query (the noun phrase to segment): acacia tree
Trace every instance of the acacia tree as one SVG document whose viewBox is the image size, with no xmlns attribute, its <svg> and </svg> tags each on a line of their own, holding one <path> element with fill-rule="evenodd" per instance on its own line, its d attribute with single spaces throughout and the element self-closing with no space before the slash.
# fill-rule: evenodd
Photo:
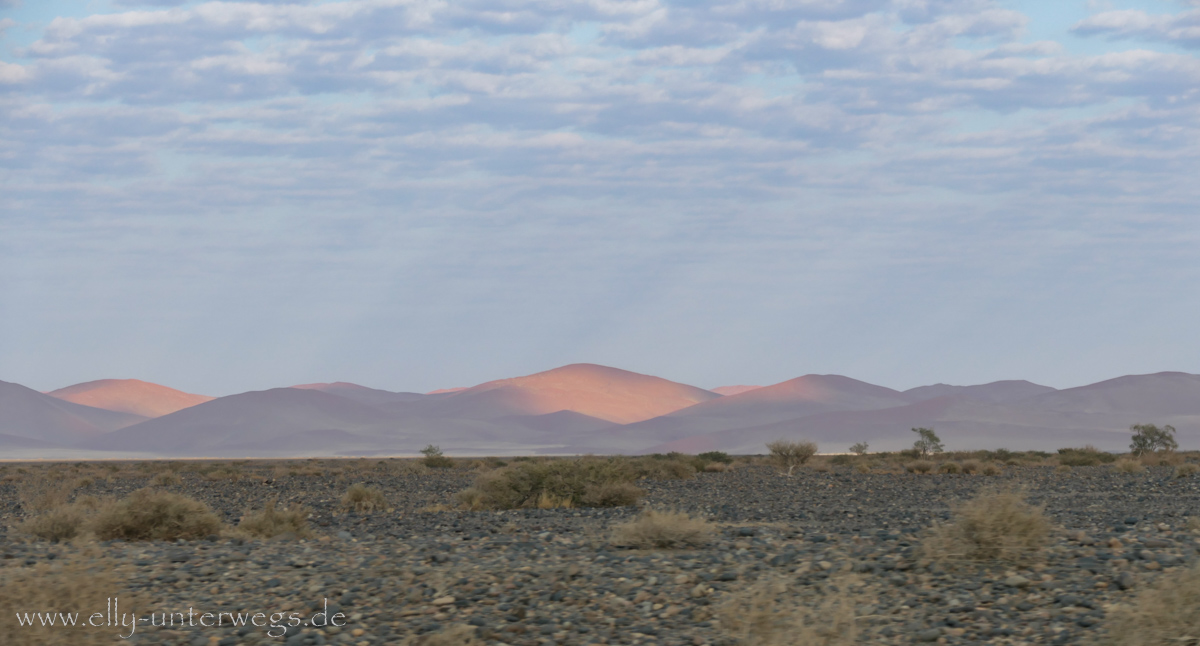
<svg viewBox="0 0 1200 646">
<path fill-rule="evenodd" d="M 812 442 L 803 441 L 795 442 L 781 439 L 767 444 L 771 456 L 780 467 L 787 469 L 787 476 L 791 476 L 795 466 L 802 465 L 817 452 L 817 445 Z"/>
<path fill-rule="evenodd" d="M 1138 456 L 1161 451 L 1166 452 L 1171 452 L 1177 449 L 1178 445 L 1174 436 L 1176 429 L 1170 425 L 1165 425 L 1162 429 L 1152 424 L 1137 424 L 1129 427 L 1134 433 L 1130 447 L 1132 454 Z"/>
<path fill-rule="evenodd" d="M 944 447 L 941 441 L 932 428 L 923 428 L 912 428 L 911 431 L 918 434 L 918 439 L 914 444 L 913 449 L 919 453 L 922 458 L 927 457 L 932 454 L 940 453 L 944 451 Z"/>
</svg>

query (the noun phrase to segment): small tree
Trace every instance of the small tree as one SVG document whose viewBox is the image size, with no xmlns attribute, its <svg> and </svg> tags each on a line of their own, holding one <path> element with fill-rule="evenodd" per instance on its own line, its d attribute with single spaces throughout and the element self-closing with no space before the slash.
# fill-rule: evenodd
<svg viewBox="0 0 1200 646">
<path fill-rule="evenodd" d="M 817 451 L 817 445 L 812 442 L 802 441 L 794 442 L 781 439 L 767 444 L 772 457 L 781 468 L 787 468 L 787 476 L 791 476 L 795 466 L 804 465 Z"/>
<path fill-rule="evenodd" d="M 1165 425 L 1162 429 L 1152 424 L 1138 424 L 1129 427 L 1134 433 L 1130 447 L 1132 453 L 1136 456 L 1140 456 L 1161 451 L 1166 452 L 1171 452 L 1177 449 L 1178 445 L 1174 436 L 1176 429 L 1170 425 Z"/>
<path fill-rule="evenodd" d="M 913 450 L 917 451 L 921 457 L 926 457 L 932 454 L 940 453 L 944 451 L 944 447 L 941 441 L 932 428 L 925 428 L 912 428 L 911 431 L 918 434 L 918 440 L 914 443 Z"/>
<path fill-rule="evenodd" d="M 864 442 L 859 442 L 854 444 L 849 447 L 849 450 L 853 453 L 860 456 L 866 455 L 868 452 L 868 443 Z"/>
<path fill-rule="evenodd" d="M 454 461 L 450 458 L 444 456 L 439 446 L 430 444 L 420 451 L 425 457 L 423 461 L 426 466 L 430 468 L 449 468 L 454 466 Z"/>
</svg>

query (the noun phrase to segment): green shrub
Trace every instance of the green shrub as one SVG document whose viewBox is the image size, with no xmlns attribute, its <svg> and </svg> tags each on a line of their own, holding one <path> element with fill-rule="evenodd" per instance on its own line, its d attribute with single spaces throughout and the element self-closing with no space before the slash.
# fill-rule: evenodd
<svg viewBox="0 0 1200 646">
<path fill-rule="evenodd" d="M 1135 457 L 1158 452 L 1173 452 L 1179 447 L 1174 436 L 1176 430 L 1173 426 L 1167 425 L 1160 429 L 1154 424 L 1139 424 L 1131 426 L 1130 430 L 1134 432 L 1130 446 L 1131 452 Z"/>
<path fill-rule="evenodd" d="M 519 462 L 479 475 L 473 487 L 458 493 L 458 498 L 463 505 L 472 509 L 512 509 L 537 507 L 539 500 L 569 501 L 569 505 L 579 507 L 610 507 L 634 504 L 644 493 L 633 484 L 639 474 L 630 461 L 617 458 L 579 458 L 551 460 L 538 462 Z"/>
<path fill-rule="evenodd" d="M 733 458 L 726 453 L 721 451 L 709 451 L 698 454 L 696 457 L 707 463 L 714 462 L 725 464 L 730 464 L 733 462 Z"/>
<path fill-rule="evenodd" d="M 205 503 L 173 493 L 146 488 L 135 491 L 126 498 L 103 506 L 89 524 L 99 540 L 119 539 L 129 541 L 142 540 L 165 541 L 198 539 L 220 533 L 223 524 Z"/>
<path fill-rule="evenodd" d="M 425 456 L 422 462 L 426 467 L 433 468 L 453 468 L 456 462 L 451 458 L 444 456 L 440 447 L 431 444 L 420 451 Z"/>
<path fill-rule="evenodd" d="M 869 447 L 868 443 L 864 442 L 859 442 L 850 446 L 849 449 L 850 452 L 856 455 L 862 456 L 867 454 Z"/>
<path fill-rule="evenodd" d="M 691 478 L 695 475 L 697 468 L 691 459 L 686 456 L 676 454 L 665 456 L 657 455 L 634 459 L 633 464 L 638 478 L 645 478 L 653 480 L 679 480 Z"/>
<path fill-rule="evenodd" d="M 1103 452 L 1091 446 L 1086 446 L 1081 448 L 1064 448 L 1058 449 L 1058 459 L 1060 464 L 1073 467 L 1084 466 L 1093 466 L 1115 462 L 1119 457 L 1111 453 Z"/>
<path fill-rule="evenodd" d="M 962 470 L 961 466 L 955 462 L 945 462 L 938 467 L 938 472 L 945 474 L 959 474 Z"/>
</svg>

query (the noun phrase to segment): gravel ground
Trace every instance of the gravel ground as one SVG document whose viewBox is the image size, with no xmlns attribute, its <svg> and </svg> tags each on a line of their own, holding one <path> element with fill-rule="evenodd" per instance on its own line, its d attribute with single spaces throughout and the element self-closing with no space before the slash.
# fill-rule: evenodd
<svg viewBox="0 0 1200 646">
<path fill-rule="evenodd" d="M 336 477 L 286 476 L 210 482 L 185 472 L 183 485 L 163 487 L 203 500 L 230 522 L 272 495 L 309 506 L 318 539 L 254 541 L 218 539 L 180 543 L 100 543 L 105 555 L 135 572 L 132 591 L 149 599 L 149 611 L 300 612 L 306 618 L 328 599 L 328 614 L 344 613 L 345 627 L 292 627 L 280 638 L 259 627 L 140 627 L 127 644 L 396 644 L 465 623 L 487 644 L 735 644 L 714 617 L 725 603 L 760 581 L 787 580 L 800 595 L 855 580 L 854 610 L 865 633 L 860 643 L 1037 644 L 1096 643 L 1110 611 L 1160 574 L 1196 561 L 1200 534 L 1185 528 L 1188 516 L 1200 516 L 1200 476 L 1173 479 L 1169 467 L 1127 475 L 1106 467 L 1081 467 L 1061 474 L 1048 467 L 1010 467 L 1001 476 L 825 473 L 802 469 L 790 479 L 766 467 L 748 467 L 677 481 L 642 481 L 648 506 L 680 509 L 705 515 L 718 526 L 712 543 L 700 549 L 644 551 L 617 548 L 607 539 L 613 526 L 637 515 L 637 508 L 528 510 L 500 512 L 422 511 L 431 506 L 452 504 L 452 493 L 469 486 L 475 474 L 457 469 L 408 474 L 368 471 Z M 978 567 L 948 569 L 919 557 L 920 534 L 984 485 L 1022 486 L 1058 527 L 1042 560 L 1026 568 Z M 24 541 L 9 531 L 0 537 L 0 567 L 21 568 L 69 555 L 80 547 Z M 395 509 L 371 514 L 343 513 L 338 502 L 349 483 L 362 481 L 382 489 Z M 98 496 L 121 495 L 146 485 L 149 477 L 109 477 L 79 491 Z M 0 512 L 7 526 L 22 519 L 14 484 L 0 484 Z"/>
</svg>

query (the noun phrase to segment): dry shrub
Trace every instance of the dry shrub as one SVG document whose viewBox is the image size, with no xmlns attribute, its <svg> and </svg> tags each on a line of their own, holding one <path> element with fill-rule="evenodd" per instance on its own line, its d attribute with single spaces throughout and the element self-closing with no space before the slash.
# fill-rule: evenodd
<svg viewBox="0 0 1200 646">
<path fill-rule="evenodd" d="M 808 441 L 788 441 L 780 439 L 769 443 L 766 445 L 770 453 L 770 457 L 777 466 L 787 469 L 787 475 L 791 476 L 795 467 L 802 465 L 816 454 L 818 448 L 815 443 Z"/>
<path fill-rule="evenodd" d="M 857 461 L 854 465 L 854 471 L 863 474 L 870 473 L 872 469 L 871 464 L 865 461 Z"/>
<path fill-rule="evenodd" d="M 174 472 L 166 471 L 158 474 L 151 479 L 150 484 L 153 486 L 163 486 L 182 485 L 182 478 Z"/>
<path fill-rule="evenodd" d="M 932 472 L 935 466 L 933 462 L 922 460 L 918 460 L 905 465 L 905 469 L 909 472 L 914 473 L 926 474 Z"/>
<path fill-rule="evenodd" d="M 665 456 L 649 456 L 637 459 L 634 463 L 638 478 L 645 478 L 653 480 L 679 480 L 688 479 L 694 476 L 697 470 L 692 461 L 685 456 L 674 454 Z"/>
<path fill-rule="evenodd" d="M 727 471 L 731 468 L 729 464 L 718 462 L 709 462 L 704 467 L 704 472 L 714 473 L 718 473 Z"/>
<path fill-rule="evenodd" d="M 435 633 L 427 633 L 423 635 L 411 636 L 401 643 L 405 646 L 484 646 L 485 642 L 477 637 L 475 628 L 467 625 L 457 624 Z"/>
<path fill-rule="evenodd" d="M 134 595 L 127 591 L 124 576 L 118 573 L 117 563 L 91 553 L 75 554 L 33 567 L 0 567 L 0 614 L 0 633 L 6 646 L 56 646 L 69 643 L 73 646 L 107 645 L 121 642 L 120 636 L 129 635 L 129 627 L 105 626 L 80 628 L 94 612 L 105 612 L 108 598 L 120 598 L 120 612 L 144 612 L 145 608 Z M 39 621 L 32 627 L 20 625 L 17 615 L 32 612 L 55 613 L 78 613 L 77 626 L 67 629 L 59 625 L 42 627 Z"/>
<path fill-rule="evenodd" d="M 1200 465 L 1192 463 L 1184 463 L 1177 466 L 1174 471 L 1174 476 L 1177 478 L 1181 478 L 1193 475 L 1200 471 Z"/>
<path fill-rule="evenodd" d="M 686 512 L 663 510 L 645 510 L 636 519 L 618 526 L 613 530 L 613 544 L 645 549 L 659 548 L 697 547 L 709 543 L 714 529 L 706 519 L 689 516 Z"/>
<path fill-rule="evenodd" d="M 344 508 L 360 513 L 367 513 L 384 509 L 386 505 L 386 500 L 382 492 L 377 488 L 358 483 L 349 487 L 343 496 L 341 503 Z"/>
<path fill-rule="evenodd" d="M 1119 607 L 1110 613 L 1107 622 L 1109 627 L 1107 643 L 1122 646 L 1171 646 L 1196 644 L 1200 639 L 1200 565 L 1165 574 L 1152 585 L 1140 591 L 1130 605 Z"/>
<path fill-rule="evenodd" d="M 243 475 L 241 469 L 232 465 L 216 465 L 204 469 L 200 471 L 201 476 L 206 480 L 211 481 L 225 481 L 238 482 Z"/>
<path fill-rule="evenodd" d="M 955 508 L 953 522 L 933 527 L 922 545 L 926 558 L 951 561 L 969 560 L 978 561 L 996 560 L 1014 563 L 1024 563 L 1043 548 L 1048 541 L 1050 525 L 1041 508 L 1028 504 L 1021 493 L 1013 491 L 986 490 Z"/>
<path fill-rule="evenodd" d="M 76 505 L 64 505 L 30 518 L 16 526 L 18 532 L 29 535 L 38 539 L 56 542 L 70 540 L 84 533 L 84 527 L 87 516 L 85 510 Z"/>
<path fill-rule="evenodd" d="M 847 579 L 824 585 L 826 590 L 807 590 L 794 588 L 783 579 L 762 582 L 733 594 L 718 607 L 717 613 L 722 631 L 738 643 L 747 646 L 853 646 L 860 643 L 855 614 L 858 595 L 850 589 L 858 583 Z"/>
<path fill-rule="evenodd" d="M 1055 473 L 1062 474 L 1070 473 L 1072 471 L 1072 467 L 1065 465 L 1058 465 L 1055 469 Z"/>
<path fill-rule="evenodd" d="M 1122 458 L 1113 463 L 1113 468 L 1117 471 L 1122 473 L 1133 474 L 1144 471 L 1144 467 L 1142 463 L 1136 460 Z"/>
<path fill-rule="evenodd" d="M 958 474 L 962 472 L 961 466 L 955 462 L 946 462 L 938 466 L 938 472 L 945 474 Z"/>
<path fill-rule="evenodd" d="M 458 499 L 467 509 L 511 509 L 536 507 L 547 496 L 560 503 L 576 507 L 610 507 L 634 504 L 644 493 L 632 483 L 638 474 L 628 460 L 609 458 L 581 458 L 540 461 L 521 461 L 502 468 L 480 474 L 472 487 L 457 494 Z"/>
<path fill-rule="evenodd" d="M 1185 457 L 1173 451 L 1159 451 L 1161 452 L 1146 453 L 1137 458 L 1140 463 L 1146 466 L 1177 466 L 1183 464 L 1185 460 Z"/>
<path fill-rule="evenodd" d="M 277 507 L 278 495 L 267 501 L 262 510 L 247 512 L 240 520 L 237 528 L 242 531 L 252 536 L 262 538 L 271 538 L 291 533 L 298 538 L 310 538 L 313 534 L 307 520 L 310 512 L 301 505 L 289 505 L 282 508 Z"/>
<path fill-rule="evenodd" d="M 32 480 L 25 480 L 17 487 L 17 495 L 23 509 L 28 513 L 35 513 L 48 511 L 66 505 L 75 488 L 75 482 L 71 482 L 46 478 Z"/>
<path fill-rule="evenodd" d="M 999 466 L 993 463 L 987 463 L 981 468 L 980 473 L 986 476 L 995 476 L 1000 474 L 1002 470 Z"/>
<path fill-rule="evenodd" d="M 145 488 L 134 492 L 124 499 L 104 505 L 88 524 L 98 539 L 105 540 L 120 539 L 130 541 L 137 540 L 168 541 L 180 539 L 198 539 L 221 533 L 222 523 L 205 503 L 177 494 Z"/>
<path fill-rule="evenodd" d="M 971 459 L 967 459 L 959 464 L 962 473 L 969 474 L 973 474 L 978 473 L 981 469 L 981 465 L 979 461 Z"/>
</svg>

